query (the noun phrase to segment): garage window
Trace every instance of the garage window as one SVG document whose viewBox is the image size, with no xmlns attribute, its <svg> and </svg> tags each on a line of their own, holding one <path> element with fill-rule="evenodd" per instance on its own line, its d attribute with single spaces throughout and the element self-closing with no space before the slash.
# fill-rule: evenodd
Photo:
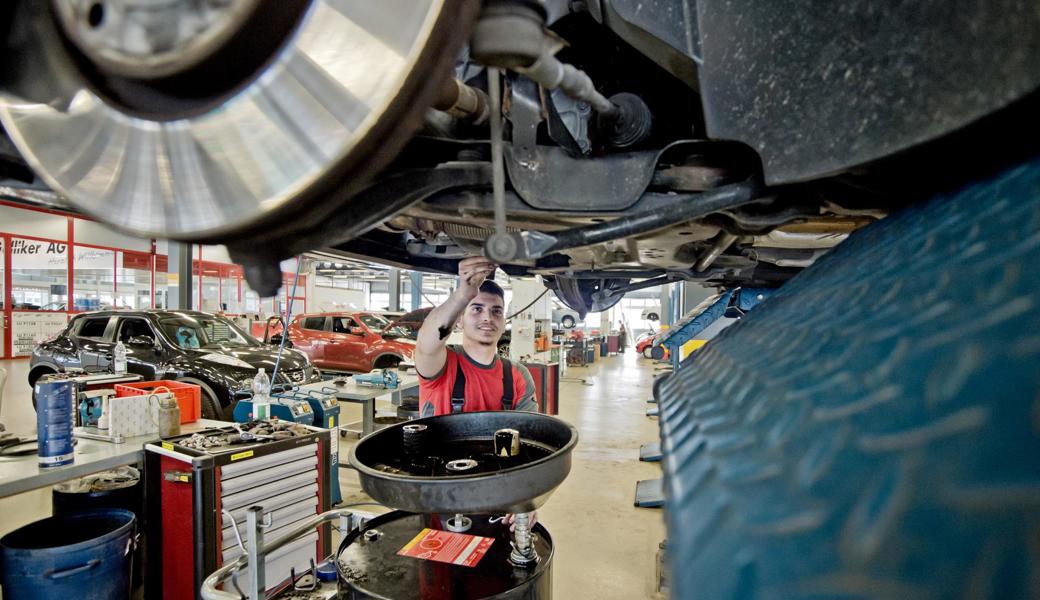
<svg viewBox="0 0 1040 600">
<path fill-rule="evenodd" d="M 82 320 L 77 333 L 78 337 L 98 339 L 102 339 L 110 317 L 104 317 L 102 318 L 88 318 Z"/>
</svg>

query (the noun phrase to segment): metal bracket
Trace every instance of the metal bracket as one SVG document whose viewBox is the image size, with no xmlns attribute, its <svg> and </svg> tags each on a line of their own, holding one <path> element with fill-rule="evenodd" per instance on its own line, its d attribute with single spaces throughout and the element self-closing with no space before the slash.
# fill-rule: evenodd
<svg viewBox="0 0 1040 600">
<path fill-rule="evenodd" d="M 265 514 L 263 508 L 259 506 L 251 506 L 247 512 L 247 532 L 246 549 L 249 563 L 248 600 L 264 600 L 266 596 L 264 538 L 263 529 L 270 527 L 272 523 L 271 513 Z"/>
<path fill-rule="evenodd" d="M 535 153 L 537 130 L 543 118 L 540 93 L 538 85 L 534 82 L 524 77 L 511 77 L 509 81 L 510 86 L 508 116 L 509 120 L 512 124 L 512 154 L 516 160 L 524 162 L 538 161 Z"/>
<path fill-rule="evenodd" d="M 659 508 L 665 505 L 665 496 L 662 477 L 657 479 L 637 481 L 634 502 L 635 507 L 654 508 Z"/>
<path fill-rule="evenodd" d="M 775 291 L 767 288 L 735 288 L 717 295 L 714 301 L 701 309 L 692 311 L 662 336 L 658 344 L 667 347 L 671 355 L 674 371 L 680 367 L 681 347 L 720 318 L 726 317 L 739 318 L 763 301 Z"/>
</svg>

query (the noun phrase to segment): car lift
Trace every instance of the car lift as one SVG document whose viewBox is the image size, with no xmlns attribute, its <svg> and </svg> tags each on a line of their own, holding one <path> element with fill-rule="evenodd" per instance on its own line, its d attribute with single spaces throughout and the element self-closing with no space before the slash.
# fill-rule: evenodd
<svg viewBox="0 0 1040 600">
<path fill-rule="evenodd" d="M 662 346 L 667 347 L 671 355 L 674 372 L 680 368 L 681 347 L 721 318 L 740 318 L 767 298 L 775 290 L 764 288 L 734 288 L 715 296 L 712 301 L 703 303 L 694 309 L 665 333 L 654 348 Z M 635 494 L 635 506 L 653 508 L 664 506 L 663 478 L 638 481 Z M 656 462 L 661 460 L 661 446 L 659 441 L 642 445 L 640 451 L 640 461 Z M 656 416 L 659 410 L 659 406 L 653 406 L 647 409 L 647 416 Z M 663 351 L 658 350 L 658 356 L 663 355 Z M 651 402 L 656 404 L 656 396 Z"/>
</svg>

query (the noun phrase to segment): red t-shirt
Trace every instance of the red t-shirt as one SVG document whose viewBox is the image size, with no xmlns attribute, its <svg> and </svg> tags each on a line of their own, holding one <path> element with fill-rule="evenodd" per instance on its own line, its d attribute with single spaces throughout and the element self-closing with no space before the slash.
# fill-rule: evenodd
<svg viewBox="0 0 1040 600">
<path fill-rule="evenodd" d="M 472 360 L 462 349 L 448 347 L 446 365 L 439 374 L 431 378 L 420 376 L 420 414 L 424 417 L 451 413 L 451 397 L 460 364 L 465 380 L 463 412 L 495 410 L 514 410 L 537 411 L 533 381 L 529 372 L 523 365 L 512 362 L 513 406 L 503 406 L 503 362 L 496 356 L 491 365 L 483 365 Z"/>
</svg>

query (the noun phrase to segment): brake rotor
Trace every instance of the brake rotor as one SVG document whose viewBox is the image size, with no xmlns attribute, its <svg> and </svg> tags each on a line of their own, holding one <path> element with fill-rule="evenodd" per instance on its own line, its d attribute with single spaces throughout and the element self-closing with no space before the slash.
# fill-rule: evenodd
<svg viewBox="0 0 1040 600">
<path fill-rule="evenodd" d="M 0 91 L 0 121 L 26 161 L 49 186 L 80 210 L 114 226 L 141 235 L 190 241 L 226 241 L 245 234 L 272 234 L 319 223 L 391 160 L 412 135 L 466 38 L 479 3 L 450 0 L 150 0 L 55 0 L 17 3 L 3 59 L 7 76 Z"/>
<path fill-rule="evenodd" d="M 94 63 L 110 73 L 141 79 L 157 79 L 185 71 L 214 54 L 242 27 L 261 5 L 260 0 L 212 0 L 200 2 L 195 0 L 54 0 L 53 6 L 62 29 L 73 43 Z"/>
</svg>

